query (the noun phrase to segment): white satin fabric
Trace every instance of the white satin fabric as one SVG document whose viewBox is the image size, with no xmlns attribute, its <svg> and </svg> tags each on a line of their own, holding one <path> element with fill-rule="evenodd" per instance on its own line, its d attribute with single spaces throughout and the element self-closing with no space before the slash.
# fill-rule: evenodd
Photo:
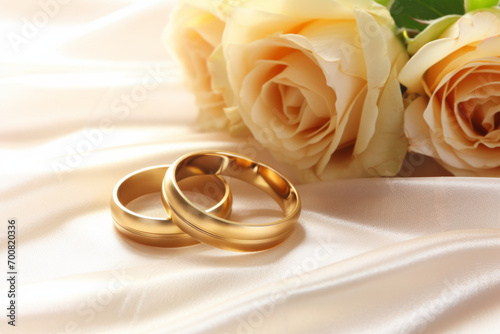
<svg viewBox="0 0 500 334">
<path fill-rule="evenodd" d="M 175 2 L 166 0 L 48 1 L 4 1 L 0 3 L 1 46 L 0 113 L 1 187 L 0 262 L 7 273 L 7 219 L 17 217 L 18 310 L 16 328 L 7 325 L 7 279 L 1 278 L 2 332 L 27 333 L 500 333 L 500 179 L 445 177 L 443 171 L 419 157 L 409 157 L 399 178 L 345 180 L 302 185 L 291 168 L 278 162 L 249 138 L 235 138 L 223 133 L 201 133 L 194 124 L 197 111 L 191 94 L 184 89 L 178 66 L 164 50 L 160 37 Z M 296 182 L 304 203 L 299 225 L 288 240 L 271 250 L 249 254 L 229 252 L 202 245 L 176 249 L 163 249 L 136 244 L 114 230 L 108 202 L 115 183 L 128 172 L 151 165 L 172 163 L 179 155 L 198 149 L 223 149 L 250 155 L 275 167 Z M 236 219 L 273 214 L 268 201 L 252 193 L 239 192 L 233 209 Z M 42 4 L 52 3 L 52 16 L 43 25 Z M 31 36 L 13 48 L 13 34 Z M 36 20 L 39 31 L 30 34 L 28 26 Z"/>
</svg>

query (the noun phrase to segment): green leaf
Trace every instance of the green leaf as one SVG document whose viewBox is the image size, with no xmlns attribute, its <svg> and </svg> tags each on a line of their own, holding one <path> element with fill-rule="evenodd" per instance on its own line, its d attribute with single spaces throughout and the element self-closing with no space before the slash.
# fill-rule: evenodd
<svg viewBox="0 0 500 334">
<path fill-rule="evenodd" d="M 438 38 L 446 29 L 457 21 L 462 16 L 458 15 L 448 15 L 443 17 L 442 17 L 435 20 L 420 33 L 414 38 L 408 40 L 407 45 L 407 50 L 410 55 L 415 54 L 421 47 L 430 42 Z"/>
<path fill-rule="evenodd" d="M 374 1 L 382 5 L 387 7 L 391 1 L 392 0 L 376 0 Z"/>
<path fill-rule="evenodd" d="M 435 0 L 394 0 L 390 8 L 390 11 L 395 21 L 397 26 L 419 31 L 422 31 L 426 26 L 426 24 L 416 21 L 427 21 L 453 14 L 463 15 L 465 13 L 464 0 L 443 0 L 439 1 Z"/>
<path fill-rule="evenodd" d="M 467 12 L 472 11 L 477 9 L 488 8 L 496 6 L 499 4 L 499 0 L 465 0 L 465 9 Z"/>
</svg>

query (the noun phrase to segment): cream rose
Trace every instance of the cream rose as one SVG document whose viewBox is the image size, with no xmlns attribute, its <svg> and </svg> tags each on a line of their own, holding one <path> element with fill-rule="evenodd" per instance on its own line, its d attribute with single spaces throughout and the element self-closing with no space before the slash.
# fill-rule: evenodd
<svg viewBox="0 0 500 334">
<path fill-rule="evenodd" d="M 231 9 L 233 4 L 227 1 L 205 0 L 180 0 L 164 34 L 165 43 L 174 51 L 183 69 L 187 85 L 194 94 L 199 111 L 198 118 L 198 124 L 204 129 L 220 129 L 227 128 L 230 124 L 230 120 L 224 111 L 226 104 L 223 94 L 224 87 L 218 88 L 213 86 L 212 79 L 225 74 L 220 72 L 219 64 L 217 70 L 213 69 L 215 63 L 221 63 L 221 53 L 220 47 L 227 14 Z M 223 80 L 218 77 L 218 81 Z"/>
<path fill-rule="evenodd" d="M 405 112 L 405 131 L 410 143 L 410 150 L 433 157 L 452 173 L 461 175 L 500 176 L 500 11 L 496 9 L 489 9 L 485 11 L 469 13 L 458 19 L 451 19 L 451 25 L 445 30 L 439 22 L 428 27 L 421 38 L 427 38 L 439 31 L 437 39 L 427 43 L 416 41 L 416 45 L 422 45 L 402 70 L 399 77 L 402 84 L 408 87 L 409 92 L 420 96 L 409 105 Z"/>
<path fill-rule="evenodd" d="M 397 74 L 408 58 L 403 46 L 394 34 L 394 23 L 386 7 L 369 0 L 313 0 L 309 1 L 291 0 L 247 0 L 233 11 L 227 21 L 222 43 L 227 66 L 228 79 L 238 102 L 239 111 L 244 122 L 258 141 L 272 152 L 276 158 L 294 165 L 303 170 L 310 180 L 365 176 L 385 176 L 397 174 L 408 147 L 403 132 L 403 104 Z"/>
</svg>

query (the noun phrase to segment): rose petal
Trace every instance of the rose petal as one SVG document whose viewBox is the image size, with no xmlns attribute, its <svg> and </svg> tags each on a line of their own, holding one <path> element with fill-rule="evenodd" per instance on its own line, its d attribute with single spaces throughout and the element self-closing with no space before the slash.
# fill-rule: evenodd
<svg viewBox="0 0 500 334">
<path fill-rule="evenodd" d="M 325 67 L 326 66 L 340 62 L 341 71 L 348 75 L 366 79 L 366 69 L 361 45 L 357 45 L 353 43 L 359 36 L 358 28 L 355 21 L 342 21 L 332 25 L 330 21 L 315 20 L 302 29 L 300 34 L 285 34 L 280 37 L 289 40 L 300 47 L 306 50 L 310 50 L 321 64 L 327 77 L 328 84 L 332 85 L 334 80 L 328 80 L 329 73 Z M 331 75 L 332 79 L 335 75 Z"/>
<path fill-rule="evenodd" d="M 312 168 L 317 176 L 326 170 L 333 171 L 330 175 L 342 175 L 342 168 L 354 168 L 344 173 L 351 175 L 367 175 L 353 149 L 354 143 L 359 139 L 360 129 L 366 130 L 361 139 L 365 146 L 372 145 L 376 151 L 383 153 L 372 170 L 387 175 L 398 171 L 388 165 L 390 151 L 400 161 L 400 150 L 384 149 L 378 145 L 391 145 L 396 131 L 393 127 L 399 121 L 399 140 L 402 136 L 402 109 L 401 94 L 395 73 L 400 67 L 398 57 L 404 62 L 406 54 L 402 45 L 394 35 L 394 24 L 387 9 L 370 0 L 313 0 L 307 3 L 299 0 L 254 1 L 243 2 L 243 6 L 233 11 L 228 21 L 223 40 L 224 56 L 227 62 L 229 83 L 238 97 L 242 118 L 257 140 L 272 151 L 274 156 L 302 168 Z M 394 117 L 393 113 L 398 108 L 400 115 L 388 122 L 389 127 L 369 125 L 378 121 L 378 117 Z M 371 139 L 379 130 L 383 132 L 372 143 Z M 379 105 L 388 111 L 378 112 Z M 360 128 L 361 117 L 365 124 Z M 383 138 L 391 142 L 383 144 Z M 389 77 L 391 81 L 387 88 Z"/>
<path fill-rule="evenodd" d="M 478 12 L 471 15 L 465 15 L 442 36 L 443 38 L 430 42 L 421 48 L 408 62 L 402 70 L 399 76 L 400 82 L 407 87 L 410 91 L 424 94 L 423 86 L 421 84 L 421 79 L 429 68 L 434 65 L 447 56 L 459 49 L 471 43 L 484 40 L 489 37 L 498 36 L 500 33 L 500 22 L 496 16 L 487 12 Z"/>
<path fill-rule="evenodd" d="M 454 52 L 437 63 L 426 72 L 425 79 L 430 91 L 433 91 L 439 89 L 438 84 L 446 81 L 446 77 L 452 72 L 460 68 L 468 68 L 475 65 L 478 66 L 493 62 L 499 63 L 497 56 L 500 54 L 500 36 L 496 36 L 483 41 L 475 48 L 469 46 L 465 46 Z"/>
<path fill-rule="evenodd" d="M 423 117 L 423 114 L 428 104 L 428 99 L 421 96 L 416 99 L 405 109 L 404 120 L 404 127 L 406 136 L 409 140 L 409 151 L 419 153 L 436 158 L 437 156 L 431 140 L 429 128 Z"/>
<path fill-rule="evenodd" d="M 376 122 L 376 130 L 365 150 L 358 155 L 358 158 L 365 169 L 372 175 L 392 176 L 398 172 L 405 157 L 408 145 L 403 133 L 403 112 L 404 108 L 400 93 L 400 87 L 397 78 L 397 73 L 406 61 L 406 55 L 402 54 L 400 60 L 395 63 L 388 78 L 386 86 L 382 90 L 378 106 L 379 113 Z M 364 134 L 359 133 L 358 138 Z"/>
<path fill-rule="evenodd" d="M 378 27 L 373 17 L 361 11 L 356 10 L 355 13 L 359 31 L 363 32 L 361 35 L 361 42 L 363 46 L 364 59 L 366 64 L 367 72 L 367 93 L 360 122 L 359 133 L 354 150 L 354 154 L 358 155 L 365 151 L 370 141 L 374 134 L 376 126 L 376 122 L 379 112 L 377 104 L 381 90 L 384 86 L 391 71 L 391 63 L 387 56 L 387 44 L 385 40 L 384 35 L 380 33 L 380 27 L 371 32 L 369 27 Z M 396 94 L 392 88 L 391 92 L 395 105 L 399 102 L 401 107 L 400 114 L 402 114 L 402 99 L 400 91 Z M 399 82 L 397 85 L 399 91 Z"/>
<path fill-rule="evenodd" d="M 348 138 L 356 137 L 358 133 L 359 124 L 361 116 L 362 107 L 366 97 L 366 86 L 361 90 L 358 93 L 344 113 L 345 117 L 337 118 L 337 125 L 334 136 L 329 147 L 326 151 L 324 155 L 318 163 L 314 171 L 318 174 L 324 173 L 324 169 L 331 163 L 337 163 L 336 157 L 334 153 L 337 149 L 342 149 L 347 144 L 351 144 Z M 336 173 L 330 172 L 331 176 L 339 172 L 335 167 Z M 361 166 L 359 161 L 355 164 Z M 346 143 L 341 146 L 340 143 Z M 350 166 L 353 162 L 349 162 Z M 350 151 L 352 154 L 352 147 Z M 344 156 L 342 153 L 340 156 Z M 354 159 L 354 156 L 350 160 Z M 364 174 L 367 175 L 366 171 Z"/>
</svg>

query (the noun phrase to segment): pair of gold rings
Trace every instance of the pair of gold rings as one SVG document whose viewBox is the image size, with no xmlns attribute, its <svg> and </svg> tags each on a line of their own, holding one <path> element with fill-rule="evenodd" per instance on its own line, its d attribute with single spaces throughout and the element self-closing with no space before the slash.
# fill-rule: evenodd
<svg viewBox="0 0 500 334">
<path fill-rule="evenodd" d="M 225 152 L 203 151 L 185 155 L 175 161 L 172 165 L 155 166 L 139 170 L 128 175 L 119 181 L 115 187 L 111 201 L 111 211 L 115 226 L 120 232 L 133 240 L 144 244 L 163 247 L 179 247 L 191 245 L 201 242 L 220 248 L 235 251 L 260 251 L 273 247 L 285 240 L 292 231 L 298 220 L 301 209 L 300 197 L 295 187 L 281 174 L 270 167 L 245 156 Z M 232 209 L 232 195 L 231 190 L 224 176 L 237 178 L 261 189 L 277 202 L 283 211 L 285 217 L 277 221 L 266 223 L 237 222 L 229 219 Z M 126 205 L 138 197 L 160 191 L 163 204 L 167 213 L 167 218 L 158 218 L 148 217 L 129 210 Z M 204 193 L 218 203 L 205 210 L 188 198 L 184 191 Z"/>
</svg>

